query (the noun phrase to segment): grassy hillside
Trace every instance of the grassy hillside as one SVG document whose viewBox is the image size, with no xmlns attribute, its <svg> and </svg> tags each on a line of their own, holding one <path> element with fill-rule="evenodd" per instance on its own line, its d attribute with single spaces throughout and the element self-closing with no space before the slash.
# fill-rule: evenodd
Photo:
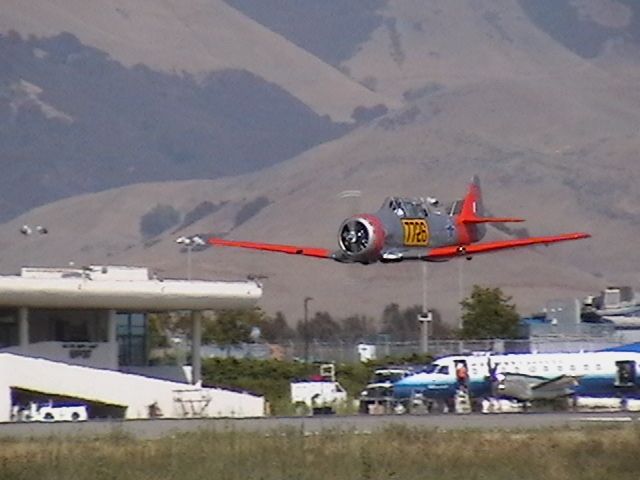
<svg viewBox="0 0 640 480">
<path fill-rule="evenodd" d="M 313 0 L 300 0 L 293 2 L 285 0 L 225 0 L 226 3 L 302 48 L 328 63 L 339 66 L 341 62 L 352 57 L 357 51 L 359 45 L 367 41 L 372 32 L 383 23 L 384 18 L 381 12 L 387 6 L 388 0 L 325 0 L 320 2 Z"/>
<path fill-rule="evenodd" d="M 0 36 L 0 57 L 6 67 L 0 70 L 0 163 L 11 167 L 1 181 L 0 218 L 6 219 L 31 207 L 65 197 L 137 182 L 221 177 L 264 168 L 347 132 L 350 127 L 321 116 L 280 87 L 244 70 L 225 70 L 211 73 L 197 81 L 193 76 L 182 76 L 154 71 L 144 66 L 126 68 L 100 51 L 81 44 L 73 35 L 65 34 L 43 39 L 27 38 L 15 35 Z"/>
<path fill-rule="evenodd" d="M 0 18 L 0 32 L 16 31 L 23 35 L 34 35 L 38 37 L 51 37 L 63 32 L 71 33 L 84 44 L 98 49 L 126 67 L 144 65 L 153 70 L 169 73 L 200 75 L 227 69 L 247 70 L 253 74 L 279 86 L 322 115 L 329 115 L 334 121 L 348 121 L 357 106 L 372 107 L 387 100 L 368 90 L 304 50 L 244 15 L 221 0 L 170 0 L 162 2 L 147 0 L 128 2 L 117 0 L 67 0 L 43 3 L 37 0 L 4 0 L 3 14 Z"/>
</svg>

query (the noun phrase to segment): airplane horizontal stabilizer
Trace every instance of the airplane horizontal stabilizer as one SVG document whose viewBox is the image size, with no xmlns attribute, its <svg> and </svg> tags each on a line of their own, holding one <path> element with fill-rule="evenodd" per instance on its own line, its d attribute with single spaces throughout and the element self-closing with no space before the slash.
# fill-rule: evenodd
<svg viewBox="0 0 640 480">
<path fill-rule="evenodd" d="M 472 217 L 468 218 L 461 218 L 459 221 L 464 224 L 471 224 L 494 223 L 507 223 L 524 222 L 526 219 L 518 218 L 511 218 L 489 217 Z"/>
</svg>

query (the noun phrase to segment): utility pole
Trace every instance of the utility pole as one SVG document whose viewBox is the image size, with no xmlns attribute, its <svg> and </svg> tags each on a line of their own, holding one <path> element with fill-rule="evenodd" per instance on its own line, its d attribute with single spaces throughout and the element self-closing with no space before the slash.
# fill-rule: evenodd
<svg viewBox="0 0 640 480">
<path fill-rule="evenodd" d="M 314 299 L 311 297 L 305 297 L 304 302 L 304 324 L 303 322 L 304 330 L 304 355 L 305 363 L 309 363 L 309 343 L 308 320 L 308 302 Z"/>
</svg>

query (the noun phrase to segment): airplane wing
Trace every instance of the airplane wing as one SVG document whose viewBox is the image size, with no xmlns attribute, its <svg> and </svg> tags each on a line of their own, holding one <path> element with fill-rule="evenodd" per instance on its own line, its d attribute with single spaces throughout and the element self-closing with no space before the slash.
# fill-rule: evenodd
<svg viewBox="0 0 640 480">
<path fill-rule="evenodd" d="M 566 396 L 572 394 L 579 382 L 578 378 L 562 375 L 555 378 L 538 384 L 532 387 L 534 398 L 541 399 L 551 399 Z"/>
<path fill-rule="evenodd" d="M 523 401 L 549 399 L 553 399 L 567 396 L 572 394 L 579 382 L 577 378 L 562 375 L 552 379 L 546 379 L 541 377 L 515 373 L 506 373 L 503 380 L 499 385 L 496 393 L 500 396 L 508 397 Z"/>
<path fill-rule="evenodd" d="M 592 235 L 578 232 L 553 236 L 539 237 L 533 237 L 521 239 L 481 243 L 466 245 L 441 247 L 437 247 L 429 251 L 422 259 L 437 261 L 459 256 L 470 256 L 478 254 L 487 253 L 506 249 L 510 249 L 541 244 L 547 244 L 588 238 Z"/>
<path fill-rule="evenodd" d="M 215 237 L 211 237 L 207 240 L 209 244 L 216 246 L 227 246 L 251 249 L 264 251 L 275 252 L 321 258 L 332 258 L 332 252 L 329 250 L 321 248 L 274 244 L 227 240 Z"/>
<path fill-rule="evenodd" d="M 437 247 L 432 249 L 425 255 L 418 251 L 412 252 L 398 250 L 382 251 L 382 261 L 416 260 L 439 261 L 445 261 L 455 257 L 468 256 L 502 250 L 541 244 L 547 244 L 588 238 L 592 235 L 584 233 L 572 233 L 554 236 L 539 237 L 455 246 Z M 216 237 L 209 237 L 207 242 L 214 246 L 226 246 L 312 257 L 331 259 L 339 261 L 346 261 L 340 257 L 340 252 L 333 252 L 327 249 L 314 247 L 252 242 L 228 240 Z"/>
</svg>

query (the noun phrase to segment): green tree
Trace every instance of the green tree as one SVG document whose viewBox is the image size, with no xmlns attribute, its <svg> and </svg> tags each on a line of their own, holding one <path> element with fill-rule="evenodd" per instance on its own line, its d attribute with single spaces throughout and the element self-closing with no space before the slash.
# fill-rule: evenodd
<svg viewBox="0 0 640 480">
<path fill-rule="evenodd" d="M 224 310 L 217 313 L 213 321 L 205 321 L 203 327 L 203 334 L 202 338 L 204 343 L 215 343 L 220 346 L 230 347 L 241 343 L 250 341 L 250 335 L 253 326 L 257 326 L 261 322 L 262 316 L 262 312 L 258 310 Z"/>
<path fill-rule="evenodd" d="M 170 332 L 168 318 L 168 314 L 148 314 L 148 323 L 149 345 L 150 348 L 165 348 L 169 346 L 169 342 L 167 337 Z"/>
<path fill-rule="evenodd" d="M 261 333 L 261 337 L 268 342 L 278 342 L 292 339 L 295 335 L 294 330 L 289 326 L 283 313 L 279 311 L 273 316 L 275 317 L 265 316 L 259 326 Z"/>
<path fill-rule="evenodd" d="M 375 331 L 372 319 L 363 315 L 352 315 L 340 320 L 341 338 L 346 341 L 352 342 L 361 341 L 375 334 Z"/>
<path fill-rule="evenodd" d="M 316 312 L 314 316 L 310 318 L 307 325 L 305 325 L 304 321 L 299 321 L 297 328 L 298 334 L 300 339 L 304 339 L 324 341 L 332 341 L 340 338 L 341 328 L 339 323 L 327 312 Z"/>
<path fill-rule="evenodd" d="M 448 325 L 443 321 L 439 311 L 435 309 L 431 309 L 432 315 L 432 320 L 430 330 L 430 337 L 436 339 L 447 339 L 455 337 L 456 335 L 455 329 Z"/>
<path fill-rule="evenodd" d="M 511 297 L 505 296 L 500 288 L 485 288 L 474 284 L 472 294 L 461 302 L 463 310 L 462 318 L 463 324 L 461 334 L 462 338 L 513 338 L 518 336 L 519 317 L 515 305 L 510 303 Z"/>
<path fill-rule="evenodd" d="M 395 341 L 414 341 L 418 339 L 420 334 L 420 326 L 418 320 L 418 316 L 423 309 L 417 305 L 401 310 L 398 304 L 392 303 L 385 306 L 383 311 L 381 333 L 390 334 Z"/>
<path fill-rule="evenodd" d="M 162 339 L 154 337 L 162 336 L 166 337 L 187 335 L 186 336 L 191 338 L 192 321 L 190 312 L 186 311 L 175 311 L 171 312 L 167 312 L 151 313 L 148 318 L 151 338 L 151 346 L 164 346 L 162 345 L 155 345 L 154 341 L 162 343 Z"/>
</svg>

